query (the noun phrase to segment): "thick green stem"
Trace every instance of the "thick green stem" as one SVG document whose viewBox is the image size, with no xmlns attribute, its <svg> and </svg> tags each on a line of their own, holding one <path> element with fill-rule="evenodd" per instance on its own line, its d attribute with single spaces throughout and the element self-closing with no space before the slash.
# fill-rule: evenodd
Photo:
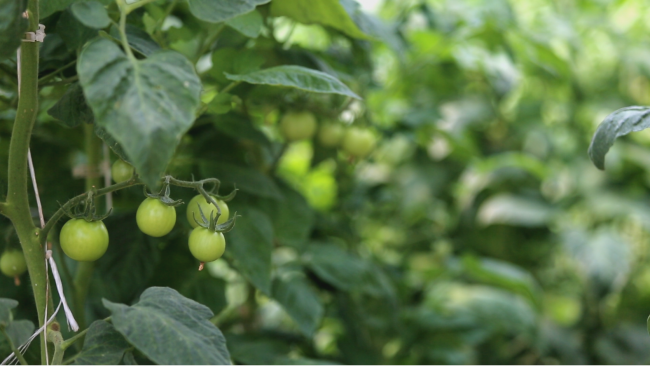
<svg viewBox="0 0 650 366">
<path fill-rule="evenodd" d="M 39 57 L 39 42 L 23 42 L 20 49 L 20 55 L 21 63 L 19 99 L 9 148 L 8 169 L 8 182 L 7 201 L 4 208 L 1 212 L 10 218 L 15 228 L 20 241 L 27 264 L 40 326 L 44 324 L 46 318 L 45 307 L 47 302 L 46 289 L 46 273 L 44 252 L 38 237 L 39 232 L 32 219 L 28 195 L 28 161 L 27 157 L 32 130 L 34 125 L 38 110 L 38 79 Z M 28 31 L 36 31 L 38 27 L 38 0 L 28 0 L 29 24 Z M 41 359 L 45 364 L 45 344 L 44 339 L 41 335 Z"/>
</svg>

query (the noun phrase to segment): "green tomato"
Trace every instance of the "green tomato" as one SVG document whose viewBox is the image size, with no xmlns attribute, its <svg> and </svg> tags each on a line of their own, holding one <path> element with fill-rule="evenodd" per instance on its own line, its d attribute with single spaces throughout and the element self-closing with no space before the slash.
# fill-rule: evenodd
<svg viewBox="0 0 650 366">
<path fill-rule="evenodd" d="M 343 137 L 345 131 L 343 125 L 336 123 L 328 123 L 322 125 L 319 130 L 318 139 L 321 145 L 328 147 L 334 147 L 338 145 Z"/>
<path fill-rule="evenodd" d="M 306 112 L 287 112 L 282 118 L 280 122 L 280 129 L 287 142 L 309 139 L 313 136 L 316 131 L 317 127 L 316 119 L 312 113 L 304 111 Z"/>
<path fill-rule="evenodd" d="M 60 244 L 65 254 L 74 260 L 79 261 L 94 261 L 102 257 L 108 248 L 109 236 L 106 227 L 102 221 L 95 221 L 89 222 L 83 219 L 72 219 L 65 223 L 60 232 Z"/>
<path fill-rule="evenodd" d="M 136 222 L 141 231 L 146 234 L 153 237 L 160 237 L 169 233 L 174 227 L 176 220 L 176 212 L 174 207 L 166 205 L 158 199 L 152 198 L 147 198 L 139 205 L 136 215 Z"/>
<path fill-rule="evenodd" d="M 4 252 L 0 258 L 0 271 L 5 275 L 10 277 L 14 277 L 18 276 L 22 274 L 26 271 L 27 267 L 26 262 L 24 256 L 22 252 L 18 250 L 9 250 Z"/>
<path fill-rule="evenodd" d="M 189 222 L 192 227 L 195 228 L 199 226 L 195 220 L 202 221 L 200 212 L 202 211 L 205 216 L 209 221 L 211 213 L 212 211 L 215 218 L 217 214 L 217 209 L 201 195 L 197 195 L 191 199 L 188 205 L 186 215 Z M 217 197 L 212 196 L 218 205 L 222 213 L 217 222 L 217 224 L 221 224 L 227 221 L 229 217 L 229 208 L 225 202 L 216 198 Z M 198 210 L 200 205 L 201 211 Z"/>
<path fill-rule="evenodd" d="M 361 158 L 367 156 L 373 149 L 376 142 L 376 139 L 373 133 L 369 130 L 357 127 L 351 127 L 345 134 L 342 144 L 343 150 L 352 156 Z"/>
<path fill-rule="evenodd" d="M 189 239 L 189 247 L 190 251 L 195 258 L 202 262 L 210 262 L 218 259 L 223 255 L 226 245 L 224 235 L 218 232 L 214 232 L 202 227 L 196 227 L 191 233 Z"/>
<path fill-rule="evenodd" d="M 115 161 L 111 169 L 111 173 L 113 180 L 117 183 L 128 181 L 132 177 L 134 168 L 128 163 L 120 159 Z"/>
</svg>

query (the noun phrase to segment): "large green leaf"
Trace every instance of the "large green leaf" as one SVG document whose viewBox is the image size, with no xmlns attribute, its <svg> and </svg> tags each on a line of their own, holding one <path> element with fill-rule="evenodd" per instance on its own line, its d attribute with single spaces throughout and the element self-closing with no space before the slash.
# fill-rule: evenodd
<svg viewBox="0 0 650 366">
<path fill-rule="evenodd" d="M 273 279 L 272 297 L 280 303 L 292 319 L 297 323 L 298 327 L 302 333 L 309 337 L 313 335 L 317 328 L 324 313 L 324 309 L 317 294 L 311 287 L 301 272 L 292 271 L 281 274 Z"/>
<path fill-rule="evenodd" d="M 200 82 L 192 66 L 186 58 L 180 54 L 172 51 L 160 51 L 143 60 L 129 59 L 116 44 L 106 39 L 98 39 L 87 45 L 80 55 L 77 69 L 87 102 L 91 106 L 97 123 L 119 142 L 145 183 L 150 186 L 156 186 L 161 175 L 165 170 L 182 136 L 192 126 L 195 111 L 199 104 Z"/>
<path fill-rule="evenodd" d="M 64 10 L 69 6 L 81 0 L 45 0 L 43 1 L 39 1 L 39 15 L 41 19 L 47 17 L 52 14 L 58 11 Z M 99 0 L 100 3 L 104 5 L 108 5 L 114 1 L 112 0 Z"/>
<path fill-rule="evenodd" d="M 357 26 L 340 3 L 339 0 L 274 0 L 271 4 L 271 16 L 287 16 L 299 22 L 309 24 L 314 23 L 332 27 L 341 31 L 354 38 L 367 39 L 368 37 Z"/>
<path fill-rule="evenodd" d="M 632 132 L 637 132 L 650 127 L 650 107 L 634 106 L 619 109 L 608 115 L 602 123 L 598 127 L 592 139 L 588 152 L 591 159 L 597 168 L 604 170 L 605 156 L 614 142 L 618 137 L 626 135 Z"/>
<path fill-rule="evenodd" d="M 91 324 L 85 338 L 82 350 L 75 358 L 74 364 L 79 365 L 114 365 L 119 364 L 125 353 L 131 346 L 120 333 L 115 330 L 114 326 L 102 320 L 98 320 Z"/>
<path fill-rule="evenodd" d="M 261 31 L 263 23 L 263 17 L 259 12 L 254 10 L 248 13 L 240 15 L 227 21 L 226 20 L 226 24 L 231 27 L 248 37 L 254 38 L 258 37 Z"/>
<path fill-rule="evenodd" d="M 104 306 L 112 312 L 112 322 L 115 328 L 119 332 L 133 345 L 148 358 L 159 364 L 230 364 L 230 356 L 226 346 L 226 341 L 220 330 L 208 320 L 215 315 L 205 306 L 184 297 L 173 289 L 161 287 L 153 287 L 145 290 L 137 304 L 130 306 L 111 302 L 103 299 Z"/>
<path fill-rule="evenodd" d="M 8 57 L 14 56 L 16 49 L 20 46 L 23 35 L 27 28 L 28 24 L 27 20 L 22 17 L 22 13 L 26 7 L 26 1 L 20 0 L 4 0 L 0 2 L 0 61 Z"/>
<path fill-rule="evenodd" d="M 161 49 L 160 45 L 154 41 L 148 33 L 140 28 L 130 24 L 126 24 L 126 31 L 128 42 L 132 49 L 147 57 Z M 109 29 L 109 34 L 116 39 L 120 39 L 119 29 L 114 25 Z"/>
<path fill-rule="evenodd" d="M 93 1 L 78 2 L 73 4 L 71 7 L 72 14 L 83 24 L 88 27 L 96 29 L 102 29 L 107 27 L 111 21 L 106 10 L 102 4 L 97 1 L 91 0 Z"/>
<path fill-rule="evenodd" d="M 250 207 L 246 207 L 246 209 L 238 212 L 243 216 L 237 219 L 235 229 L 231 231 L 227 234 L 227 251 L 232 252 L 235 262 L 235 266 L 252 284 L 263 292 L 267 294 L 271 293 L 271 257 L 273 245 L 273 228 L 270 219 L 262 212 Z"/>
<path fill-rule="evenodd" d="M 303 258 L 307 265 L 319 278 L 341 290 L 347 291 L 361 287 L 368 272 L 368 268 L 362 259 L 353 255 L 333 244 L 325 244 L 313 243 L 308 246 Z"/>
<path fill-rule="evenodd" d="M 247 13 L 255 9 L 256 6 L 270 2 L 272 0 L 242 0 L 226 1 L 204 0 L 188 0 L 190 12 L 199 19 L 209 22 L 215 23 L 222 22 L 242 14 Z"/>
<path fill-rule="evenodd" d="M 361 98 L 340 81 L 331 75 L 315 70 L 299 66 L 291 65 L 286 65 L 266 69 L 245 74 L 234 75 L 236 74 L 224 73 L 229 80 L 237 81 L 241 81 L 253 84 L 263 84 L 267 85 L 291 87 L 311 92 L 320 93 L 331 93 L 343 95 L 359 99 Z"/>
<path fill-rule="evenodd" d="M 271 219 L 275 233 L 275 237 L 281 244 L 299 248 L 305 247 L 314 225 L 315 213 L 303 196 L 285 183 L 280 182 L 279 186 L 281 193 L 284 198 L 281 204 L 274 200 L 264 200 L 259 203 L 261 207 Z"/>
<path fill-rule="evenodd" d="M 80 48 L 87 42 L 97 36 L 98 32 L 97 30 L 86 26 L 82 23 L 73 15 L 71 10 L 69 9 L 63 11 L 57 22 L 56 31 L 66 45 L 69 51 L 76 51 Z"/>
<path fill-rule="evenodd" d="M 77 83 L 72 83 L 58 102 L 47 111 L 48 114 L 53 117 L 62 125 L 66 127 L 75 127 L 84 123 L 93 123 L 94 117 L 91 109 L 86 103 L 82 87 Z"/>
</svg>

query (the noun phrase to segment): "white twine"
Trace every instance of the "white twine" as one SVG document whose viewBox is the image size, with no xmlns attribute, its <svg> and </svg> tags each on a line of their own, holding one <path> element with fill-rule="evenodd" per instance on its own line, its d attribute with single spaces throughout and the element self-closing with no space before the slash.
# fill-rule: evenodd
<svg viewBox="0 0 650 366">
<path fill-rule="evenodd" d="M 62 302 L 60 302 L 53 314 L 42 327 L 37 330 L 29 339 L 16 349 L 21 353 L 24 354 L 27 349 L 31 344 L 34 339 L 42 332 L 44 331 L 49 324 L 53 321 L 59 310 L 61 306 Z M 13 351 L 8 357 L 4 359 L 0 365 L 4 365 L 17 364 L 18 358 Z"/>
</svg>

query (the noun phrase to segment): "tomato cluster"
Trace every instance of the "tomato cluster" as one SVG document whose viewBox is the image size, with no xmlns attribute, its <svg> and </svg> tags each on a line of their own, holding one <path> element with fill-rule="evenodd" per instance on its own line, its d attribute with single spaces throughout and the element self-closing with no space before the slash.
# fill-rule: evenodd
<svg viewBox="0 0 650 366">
<path fill-rule="evenodd" d="M 324 122 L 319 129 L 316 119 L 312 113 L 305 111 L 291 111 L 284 114 L 281 119 L 279 125 L 280 131 L 285 140 L 288 142 L 310 139 L 315 135 L 318 129 L 317 141 L 324 147 L 333 148 L 341 146 L 342 150 L 351 156 L 357 158 L 363 158 L 369 155 L 372 151 L 376 143 L 376 136 L 372 131 L 366 128 L 354 126 L 346 127 L 342 124 L 337 122 Z"/>
<path fill-rule="evenodd" d="M 189 239 L 189 248 L 194 257 L 203 262 L 213 261 L 221 257 L 225 250 L 225 239 L 222 233 L 216 230 L 215 226 L 227 222 L 230 214 L 227 204 L 215 196 L 211 196 L 219 207 L 221 214 L 213 225 L 208 228 L 207 218 L 217 218 L 217 208 L 202 195 L 197 195 L 190 200 L 187 208 L 186 217 L 193 229 Z M 78 261 L 96 261 L 108 250 L 109 236 L 104 223 L 100 220 L 73 218 L 64 225 L 60 233 L 60 242 L 62 250 L 71 258 Z M 174 204 L 169 201 L 164 202 L 164 197 L 150 195 L 139 206 L 136 213 L 136 221 L 139 228 L 143 233 L 153 237 L 161 237 L 168 234 L 175 227 L 177 215 Z M 118 183 L 130 180 L 134 173 L 133 166 L 119 159 L 112 166 L 113 179 Z"/>
</svg>

